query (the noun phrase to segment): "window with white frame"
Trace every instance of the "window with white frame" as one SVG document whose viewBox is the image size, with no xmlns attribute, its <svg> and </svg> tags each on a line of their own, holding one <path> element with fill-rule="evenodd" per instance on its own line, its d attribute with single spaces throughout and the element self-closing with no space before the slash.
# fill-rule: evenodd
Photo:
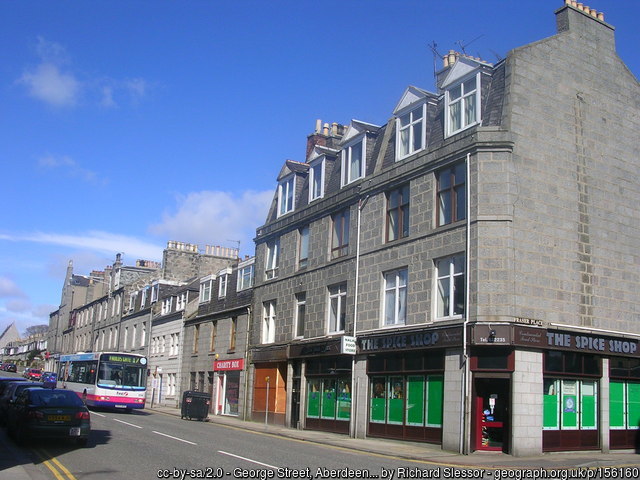
<svg viewBox="0 0 640 480">
<path fill-rule="evenodd" d="M 396 120 L 397 149 L 396 156 L 398 160 L 402 159 L 424 148 L 425 146 L 425 124 L 424 120 L 425 104 L 418 105 L 418 107 L 398 116 Z"/>
<path fill-rule="evenodd" d="M 253 287 L 254 273 L 254 264 L 255 258 L 252 258 L 249 264 L 242 263 L 238 265 L 237 284 L 237 291 L 244 290 Z"/>
<path fill-rule="evenodd" d="M 279 239 L 273 239 L 275 240 L 268 241 L 266 245 L 267 249 L 266 255 L 265 276 L 267 280 L 277 277 L 278 268 L 279 246 Z"/>
<path fill-rule="evenodd" d="M 273 301 L 263 302 L 263 315 L 262 338 L 262 343 L 266 344 L 275 342 L 276 314 L 276 300 L 271 300 Z"/>
<path fill-rule="evenodd" d="M 159 284 L 156 283 L 151 286 L 151 303 L 158 301 L 159 297 Z"/>
<path fill-rule="evenodd" d="M 136 347 L 136 344 L 135 344 L 137 336 L 137 324 L 134 324 L 132 328 L 131 347 L 134 348 Z"/>
<path fill-rule="evenodd" d="M 278 216 L 280 216 L 290 212 L 294 210 L 294 202 L 295 180 L 295 175 L 291 175 L 293 176 L 288 177 L 279 183 L 278 190 Z"/>
<path fill-rule="evenodd" d="M 230 276 L 228 273 L 224 273 L 218 276 L 218 298 L 222 298 L 226 297 L 227 293 L 227 288 L 229 277 Z"/>
<path fill-rule="evenodd" d="M 132 292 L 130 293 L 129 306 L 128 311 L 131 312 L 135 309 L 135 305 L 137 298 L 138 294 L 137 290 L 136 292 Z"/>
<path fill-rule="evenodd" d="M 385 326 L 392 325 L 402 325 L 406 323 L 407 307 L 407 293 L 408 271 L 406 268 L 384 273 L 384 317 L 383 321 Z"/>
<path fill-rule="evenodd" d="M 465 254 L 457 255 L 437 260 L 436 265 L 437 291 L 436 304 L 436 318 L 440 319 L 454 317 L 458 317 L 464 314 L 465 308 Z"/>
<path fill-rule="evenodd" d="M 186 308 L 187 298 L 187 292 L 182 292 L 182 293 L 176 296 L 176 311 L 180 311 L 185 309 Z"/>
<path fill-rule="evenodd" d="M 305 328 L 306 306 L 306 292 L 302 292 L 295 295 L 296 308 L 295 313 L 295 337 L 300 338 L 304 337 Z"/>
<path fill-rule="evenodd" d="M 172 304 L 173 297 L 168 297 L 163 300 L 161 314 L 165 315 L 171 312 Z"/>
<path fill-rule="evenodd" d="M 147 301 L 148 297 L 148 293 L 149 287 L 147 286 L 142 289 L 141 303 L 140 307 L 141 309 L 145 308 Z"/>
<path fill-rule="evenodd" d="M 237 317 L 232 317 L 231 319 L 230 330 L 230 337 L 229 350 L 235 350 L 236 346 L 237 336 Z"/>
<path fill-rule="evenodd" d="M 324 197 L 325 158 L 324 155 L 310 163 L 309 176 L 309 202 Z"/>
<path fill-rule="evenodd" d="M 123 342 L 124 350 L 127 350 L 128 346 L 129 335 L 129 331 L 128 327 L 125 327 L 124 334 Z"/>
<path fill-rule="evenodd" d="M 362 139 L 345 147 L 342 152 L 342 186 L 346 185 L 360 178 L 364 177 L 366 164 L 365 157 L 365 140 L 363 137 Z"/>
<path fill-rule="evenodd" d="M 146 338 L 146 325 L 142 323 L 141 339 L 140 343 L 140 347 L 144 347 L 145 346 Z"/>
<path fill-rule="evenodd" d="M 307 267 L 307 264 L 309 252 L 309 225 L 302 227 L 299 231 L 299 238 L 298 261 L 298 268 L 303 268 Z"/>
<path fill-rule="evenodd" d="M 328 287 L 329 295 L 329 304 L 328 333 L 337 333 L 344 332 L 346 323 L 346 293 L 347 285 L 346 283 Z"/>
<path fill-rule="evenodd" d="M 479 114 L 480 110 L 478 90 L 477 88 L 480 81 L 480 74 L 478 73 L 471 77 L 447 89 L 446 92 L 447 129 L 448 135 L 452 135 L 473 125 L 479 122 Z"/>
<path fill-rule="evenodd" d="M 202 303 L 207 302 L 211 300 L 211 294 L 213 281 L 213 277 L 210 275 L 205 277 L 200 281 L 199 302 Z"/>
</svg>

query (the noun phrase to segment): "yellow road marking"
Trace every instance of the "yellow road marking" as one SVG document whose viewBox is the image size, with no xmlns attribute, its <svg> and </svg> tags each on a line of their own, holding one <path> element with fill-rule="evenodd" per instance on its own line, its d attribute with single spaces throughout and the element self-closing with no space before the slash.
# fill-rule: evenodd
<svg viewBox="0 0 640 480">
<path fill-rule="evenodd" d="M 56 458 L 50 454 L 45 450 L 34 449 L 35 453 L 39 456 L 43 463 L 53 474 L 58 480 L 77 480 L 71 472 Z"/>
</svg>

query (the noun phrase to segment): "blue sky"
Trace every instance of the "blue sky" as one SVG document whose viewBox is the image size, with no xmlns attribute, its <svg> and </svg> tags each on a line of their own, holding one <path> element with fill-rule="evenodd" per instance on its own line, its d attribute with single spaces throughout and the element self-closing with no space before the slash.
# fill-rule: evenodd
<svg viewBox="0 0 640 480">
<path fill-rule="evenodd" d="M 266 216 L 280 168 L 286 159 L 304 161 L 306 136 L 313 131 L 316 119 L 347 124 L 353 118 L 380 125 L 386 123 L 406 87 L 411 84 L 434 92 L 432 43 L 441 55 L 453 48 L 495 63 L 511 49 L 555 34 L 555 10 L 563 5 L 563 0 L 458 0 L 454 2 L 423 0 L 297 0 L 171 1 L 167 0 L 0 1 L 0 160 L 2 167 L 0 230 L 0 331 L 14 320 L 22 333 L 27 326 L 48 323 L 48 313 L 58 307 L 66 264 L 73 259 L 75 273 L 84 274 L 111 264 L 119 251 L 128 265 L 139 259 L 159 260 L 168 240 L 234 247 L 239 240 L 242 254 L 253 254 L 253 235 Z M 636 0 L 592 0 L 587 4 L 605 13 L 605 20 L 616 27 L 617 52 L 637 78 L 640 74 L 639 33 L 640 3 Z"/>
</svg>

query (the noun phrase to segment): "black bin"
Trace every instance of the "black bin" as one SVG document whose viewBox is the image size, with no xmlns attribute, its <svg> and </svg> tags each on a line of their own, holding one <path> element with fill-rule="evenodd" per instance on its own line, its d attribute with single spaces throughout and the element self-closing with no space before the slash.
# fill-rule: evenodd
<svg viewBox="0 0 640 480">
<path fill-rule="evenodd" d="M 209 408 L 211 400 L 211 396 L 207 393 L 189 390 L 184 392 L 183 393 L 181 412 L 181 418 L 204 420 L 208 417 Z"/>
</svg>

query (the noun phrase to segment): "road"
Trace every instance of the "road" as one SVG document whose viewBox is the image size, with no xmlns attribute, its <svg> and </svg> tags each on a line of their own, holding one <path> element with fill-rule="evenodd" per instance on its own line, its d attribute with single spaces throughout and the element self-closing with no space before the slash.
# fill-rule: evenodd
<svg viewBox="0 0 640 480">
<path fill-rule="evenodd" d="M 397 478 L 402 468 L 434 469 L 431 465 L 411 463 L 405 460 L 359 452 L 220 425 L 204 422 L 182 420 L 178 417 L 147 411 L 127 413 L 108 411 L 92 411 L 92 434 L 87 448 L 81 448 L 62 442 L 35 442 L 24 447 L 23 452 L 30 456 L 41 472 L 50 478 L 112 480 L 118 479 L 195 478 L 250 478 L 257 479 L 280 478 L 353 478 L 357 476 L 382 479 Z"/>
</svg>

